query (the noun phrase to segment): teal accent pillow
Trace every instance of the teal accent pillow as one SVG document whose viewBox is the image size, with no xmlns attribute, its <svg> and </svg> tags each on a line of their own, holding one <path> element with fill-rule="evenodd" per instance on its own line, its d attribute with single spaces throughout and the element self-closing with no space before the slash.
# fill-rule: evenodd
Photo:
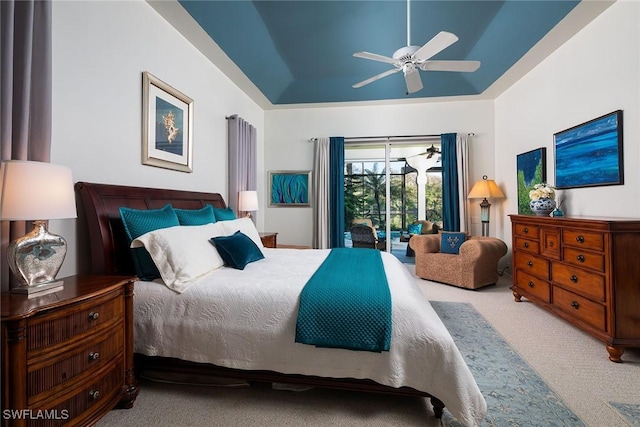
<svg viewBox="0 0 640 427">
<path fill-rule="evenodd" d="M 422 223 L 416 223 L 418 224 L 413 224 L 409 225 L 408 230 L 409 234 L 421 234 L 422 230 Z"/>
<path fill-rule="evenodd" d="M 237 219 L 235 213 L 229 208 L 213 208 L 214 214 L 216 221 L 221 221 Z"/>
<path fill-rule="evenodd" d="M 264 258 L 264 255 L 251 238 L 237 230 L 233 235 L 216 237 L 211 238 L 210 241 L 216 248 L 225 264 L 236 269 L 242 270 L 250 263 Z"/>
<path fill-rule="evenodd" d="M 162 208 L 158 209 L 141 210 L 123 207 L 118 208 L 130 244 L 135 239 L 151 231 L 180 225 L 178 218 L 170 204 L 168 204 Z M 145 248 L 132 248 L 131 252 L 138 277 L 142 280 L 152 280 L 161 277 L 157 268 L 150 255 Z"/>
<path fill-rule="evenodd" d="M 175 212 L 178 218 L 180 225 L 191 226 L 205 225 L 209 223 L 215 223 L 216 219 L 214 214 L 214 210 L 211 205 L 207 204 L 204 208 L 191 210 L 187 209 L 180 209 L 174 208 L 174 212 Z"/>
<path fill-rule="evenodd" d="M 463 232 L 442 232 L 440 236 L 441 240 L 441 247 L 440 249 L 441 253 L 455 254 L 459 254 L 460 247 L 464 242 L 466 238 L 466 234 Z"/>
</svg>

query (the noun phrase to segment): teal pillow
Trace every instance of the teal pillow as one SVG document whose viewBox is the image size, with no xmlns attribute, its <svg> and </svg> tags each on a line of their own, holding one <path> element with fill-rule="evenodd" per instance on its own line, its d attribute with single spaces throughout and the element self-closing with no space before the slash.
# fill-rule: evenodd
<svg viewBox="0 0 640 427">
<path fill-rule="evenodd" d="M 242 270 L 250 263 L 264 258 L 264 255 L 251 238 L 237 230 L 233 235 L 216 237 L 210 239 L 210 241 L 216 248 L 225 264 L 236 269 Z"/>
<path fill-rule="evenodd" d="M 441 253 L 455 254 L 459 254 L 460 247 L 464 242 L 466 238 L 466 234 L 463 232 L 442 232 L 440 236 L 441 240 L 441 247 L 440 249 Z"/>
<path fill-rule="evenodd" d="M 190 226 L 194 226 L 205 225 L 209 223 L 215 223 L 216 221 L 213 208 L 211 205 L 207 204 L 204 208 L 191 210 L 187 209 L 180 209 L 174 208 L 175 213 L 178 218 L 180 225 Z"/>
<path fill-rule="evenodd" d="M 216 221 L 220 221 L 231 220 L 236 219 L 236 216 L 234 212 L 229 208 L 213 208 L 214 214 Z"/>
<path fill-rule="evenodd" d="M 119 212 L 124 225 L 125 231 L 130 244 L 136 238 L 148 232 L 164 228 L 180 225 L 178 218 L 170 204 L 168 204 L 162 208 L 158 209 L 141 210 L 123 207 L 119 207 Z M 157 268 L 150 255 L 145 248 L 133 248 L 131 251 L 135 268 L 138 276 L 141 280 L 152 280 L 161 277 Z"/>
<path fill-rule="evenodd" d="M 418 224 L 413 224 L 409 225 L 408 230 L 409 234 L 421 234 L 422 230 L 422 223 L 416 223 Z"/>
</svg>

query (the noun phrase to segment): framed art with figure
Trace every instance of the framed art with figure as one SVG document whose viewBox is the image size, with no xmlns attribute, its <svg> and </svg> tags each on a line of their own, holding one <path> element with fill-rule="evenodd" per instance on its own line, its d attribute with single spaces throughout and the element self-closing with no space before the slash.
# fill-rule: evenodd
<svg viewBox="0 0 640 427">
<path fill-rule="evenodd" d="M 529 193 L 537 183 L 546 183 L 546 148 L 542 147 L 517 155 L 517 178 L 518 214 L 523 215 L 534 215 L 529 205 L 530 200 Z"/>
<path fill-rule="evenodd" d="M 268 183 L 269 185 L 269 207 L 310 207 L 310 179 L 311 171 L 270 171 Z"/>
<path fill-rule="evenodd" d="M 192 172 L 192 139 L 193 117 L 193 100 L 148 72 L 143 72 L 143 106 L 142 129 L 142 164 L 170 169 L 185 172 Z"/>
</svg>

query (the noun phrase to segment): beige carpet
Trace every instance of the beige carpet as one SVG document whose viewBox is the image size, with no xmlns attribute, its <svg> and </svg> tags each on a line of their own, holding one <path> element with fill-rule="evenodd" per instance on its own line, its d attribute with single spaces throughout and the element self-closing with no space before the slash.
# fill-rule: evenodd
<svg viewBox="0 0 640 427">
<path fill-rule="evenodd" d="M 628 350 L 623 356 L 624 364 L 616 364 L 608 361 L 606 349 L 602 343 L 526 301 L 515 303 L 509 289 L 511 277 L 505 274 L 496 285 L 476 292 L 416 279 L 428 300 L 470 302 L 541 376 L 587 426 L 599 427 L 632 426 L 608 402 L 640 404 L 640 349 Z M 438 426 L 429 406 L 423 399 L 317 389 L 305 392 L 274 391 L 268 385 L 255 385 L 243 388 L 226 388 L 165 384 L 142 380 L 140 394 L 132 410 L 113 410 L 98 423 L 98 427 L 123 426 L 397 426 Z M 406 265 L 413 272 L 414 265 Z"/>
</svg>

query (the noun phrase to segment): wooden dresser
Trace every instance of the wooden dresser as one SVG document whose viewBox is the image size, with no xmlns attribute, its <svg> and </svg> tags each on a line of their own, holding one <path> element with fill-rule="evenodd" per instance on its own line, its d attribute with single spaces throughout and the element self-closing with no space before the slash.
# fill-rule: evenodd
<svg viewBox="0 0 640 427">
<path fill-rule="evenodd" d="M 133 370 L 133 308 L 132 304 L 134 277 L 108 276 L 72 276 L 64 279 L 64 288 L 57 292 L 29 298 L 25 295 L 6 293 L 1 294 L 2 351 L 2 426 L 14 426 L 91 425 L 116 406 L 131 408 L 138 392 Z"/>
<path fill-rule="evenodd" d="M 604 342 L 609 353 L 609 359 L 619 363 L 625 347 L 640 347 L 640 263 L 637 255 L 640 248 L 640 220 L 605 218 L 566 217 L 562 218 L 510 215 L 512 224 L 512 238 L 514 282 L 512 289 L 516 301 L 520 301 L 523 296 Z"/>
</svg>

